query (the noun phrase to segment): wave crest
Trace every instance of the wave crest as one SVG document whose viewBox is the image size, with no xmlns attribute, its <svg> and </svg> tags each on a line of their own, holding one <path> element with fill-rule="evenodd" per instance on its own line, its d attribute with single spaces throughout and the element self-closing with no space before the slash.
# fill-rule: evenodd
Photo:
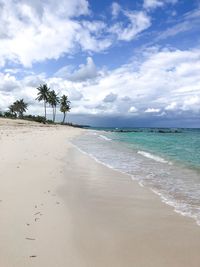
<svg viewBox="0 0 200 267">
<path fill-rule="evenodd" d="M 139 150 L 137 153 L 145 157 L 156 161 L 162 163 L 167 163 L 171 165 L 172 163 L 166 160 L 161 157 L 154 155 L 148 152 L 142 151 Z"/>
</svg>

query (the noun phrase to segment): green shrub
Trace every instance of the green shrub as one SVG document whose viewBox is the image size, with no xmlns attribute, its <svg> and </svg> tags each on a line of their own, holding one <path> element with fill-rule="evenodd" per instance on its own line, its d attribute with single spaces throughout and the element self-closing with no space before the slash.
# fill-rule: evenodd
<svg viewBox="0 0 200 267">
<path fill-rule="evenodd" d="M 45 117 L 41 116 L 30 115 L 26 115 L 22 117 L 24 118 L 23 119 L 31 121 L 39 122 L 40 123 L 44 123 L 45 125 L 46 121 Z"/>
<path fill-rule="evenodd" d="M 8 111 L 4 112 L 3 116 L 6 118 L 16 118 L 16 115 L 15 115 Z"/>
</svg>

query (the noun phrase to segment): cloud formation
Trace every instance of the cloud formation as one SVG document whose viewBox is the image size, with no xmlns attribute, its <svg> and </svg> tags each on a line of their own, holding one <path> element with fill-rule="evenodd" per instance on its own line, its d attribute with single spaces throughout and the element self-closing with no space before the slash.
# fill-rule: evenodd
<svg viewBox="0 0 200 267">
<path fill-rule="evenodd" d="M 160 111 L 160 109 L 158 108 L 148 108 L 143 112 L 148 113 L 159 113 Z"/>
<path fill-rule="evenodd" d="M 103 101 L 107 103 L 111 103 L 115 101 L 117 98 L 117 94 L 115 94 L 111 92 L 112 93 L 110 93 L 104 97 L 106 98 L 103 99 Z"/>
<path fill-rule="evenodd" d="M 97 69 L 96 66 L 91 57 L 88 57 L 86 61 L 86 64 L 81 64 L 78 68 L 78 69 L 73 70 L 73 67 L 71 66 L 67 66 L 63 67 L 56 72 L 55 75 L 56 76 L 68 79 L 72 81 L 78 82 L 96 78 L 98 75 Z"/>
<path fill-rule="evenodd" d="M 24 1 L 5 0 L 1 0 L 0 16 L 1 20 L 0 27 L 0 67 L 2 67 L 7 63 L 11 62 L 17 64 L 21 64 L 26 67 L 31 67 L 33 63 L 40 62 L 51 59 L 57 59 L 66 54 L 70 55 L 79 52 L 100 52 L 110 48 L 115 41 L 130 41 L 151 25 L 150 18 L 144 11 L 123 10 L 120 5 L 116 3 L 112 3 L 112 15 L 117 17 L 120 11 L 128 22 L 128 25 L 120 20 L 114 21 L 109 25 L 102 20 L 91 20 L 91 12 L 88 0 L 81 0 L 67 1 L 63 0 L 56 2 L 52 0 L 42 1 L 22 0 Z"/>
<path fill-rule="evenodd" d="M 167 118 L 177 116 L 199 116 L 200 110 L 200 50 L 198 42 L 190 48 L 176 48 L 164 41 L 181 33 L 199 29 L 200 22 L 199 17 L 199 9 L 191 10 L 181 16 L 176 15 L 176 23 L 172 17 L 161 31 L 154 28 L 154 20 L 155 8 L 164 7 L 168 4 L 176 4 L 176 0 L 145 0 L 136 5 L 136 9 L 128 9 L 116 2 L 111 4 L 103 15 L 95 16 L 87 0 L 59 1 L 56 6 L 54 0 L 39 1 L 27 0 L 18 1 L 10 0 L 0 0 L 0 109 L 4 110 L 15 100 L 22 97 L 30 104 L 29 111 L 42 114 L 43 106 L 35 101 L 38 85 L 45 82 L 60 94 L 67 94 L 72 102 L 72 114 L 91 114 L 109 116 L 134 116 L 134 119 L 143 117 L 148 118 Z M 50 59 L 54 59 L 54 65 L 52 68 Z M 150 42 L 146 39 L 153 34 Z M 45 67 L 40 68 L 45 61 Z M 77 61 L 83 63 L 78 66 Z M 75 59 L 76 54 L 79 58 Z"/>
<path fill-rule="evenodd" d="M 11 100 L 21 97 L 23 97 L 28 101 L 35 104 L 30 107 L 30 110 L 37 110 L 42 112 L 42 109 L 34 100 L 36 96 L 36 84 L 43 80 L 49 84 L 52 89 L 59 90 L 60 94 L 66 93 L 72 101 L 72 114 L 105 114 L 105 116 L 111 114 L 115 115 L 118 114 L 126 116 L 136 115 L 141 117 L 145 114 L 150 116 L 155 115 L 166 117 L 175 114 L 198 114 L 200 111 L 200 49 L 188 50 L 183 51 L 179 50 L 158 50 L 152 49 L 152 53 L 144 51 L 144 58 L 140 61 L 133 61 L 120 67 L 106 72 L 93 82 L 91 79 L 85 80 L 88 68 L 86 67 L 94 64 L 92 58 L 87 58 L 87 63 L 74 72 L 74 79 L 62 77 L 53 77 L 47 78 L 43 75 L 35 76 L 31 75 L 27 76 L 21 80 L 17 80 L 14 75 L 1 73 L 0 94 L 1 103 L 0 104 L 2 108 L 6 108 Z M 1 98 L 5 99 L 4 90 L 8 97 L 6 103 Z M 136 63 L 138 66 L 137 70 L 133 70 Z M 74 80 L 76 76 L 77 80 Z"/>
<path fill-rule="evenodd" d="M 137 112 L 137 108 L 133 106 L 131 106 L 128 111 L 129 113 L 133 113 Z"/>
<path fill-rule="evenodd" d="M 113 2 L 111 6 L 111 12 L 113 17 L 116 18 L 118 16 L 121 9 L 121 7 L 117 2 Z"/>
<path fill-rule="evenodd" d="M 36 1 L 24 0 L 20 2 L 9 0 L 8 1 L 2 0 L 0 12 L 1 21 L 0 28 L 0 66 L 2 66 L 8 61 L 19 63 L 29 68 L 33 62 L 42 61 L 49 59 L 57 59 L 64 53 L 73 54 L 75 50 L 79 48 L 86 51 L 100 51 L 110 46 L 111 42 L 105 38 L 102 40 L 98 37 L 99 33 L 105 26 L 102 22 L 95 22 L 91 23 L 83 20 L 78 20 L 79 15 L 83 15 L 87 16 L 90 13 L 88 1 L 84 0 L 67 1 L 61 0 L 55 6 L 55 1 L 49 0 L 45 1 Z"/>
<path fill-rule="evenodd" d="M 143 5 L 145 9 L 154 9 L 160 7 L 162 7 L 167 4 L 173 4 L 177 3 L 178 0 L 144 0 L 144 1 Z"/>
<path fill-rule="evenodd" d="M 191 30 L 195 31 L 193 30 L 199 29 L 200 25 L 200 8 L 198 8 L 187 13 L 178 20 L 176 24 L 168 28 L 159 34 L 157 38 L 155 39 L 159 40 L 166 39 L 170 37 L 173 37 L 181 33 L 187 32 Z"/>
<path fill-rule="evenodd" d="M 112 33 L 116 35 L 118 40 L 129 41 L 133 40 L 137 35 L 138 34 L 151 26 L 151 20 L 149 16 L 143 11 L 130 11 L 122 10 L 122 12 L 127 19 L 128 21 L 128 25 L 125 26 L 123 23 L 119 22 L 113 25 L 109 30 Z"/>
</svg>

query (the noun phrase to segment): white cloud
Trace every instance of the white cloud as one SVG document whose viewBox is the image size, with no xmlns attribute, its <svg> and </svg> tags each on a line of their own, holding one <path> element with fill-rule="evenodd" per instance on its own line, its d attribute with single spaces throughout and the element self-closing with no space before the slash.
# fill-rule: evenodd
<svg viewBox="0 0 200 267">
<path fill-rule="evenodd" d="M 155 9 L 155 8 L 164 6 L 166 4 L 173 4 L 177 3 L 178 0 L 144 0 L 143 6 L 145 7 L 143 8 L 150 9 Z"/>
<path fill-rule="evenodd" d="M 164 4 L 162 0 L 144 0 L 144 5 L 143 3 L 144 8 L 154 8 L 159 7 L 164 5 L 162 4 Z"/>
<path fill-rule="evenodd" d="M 87 63 L 84 65 L 80 65 L 79 69 L 75 72 L 74 72 L 70 78 L 75 81 L 86 81 L 84 80 L 95 78 L 97 75 L 97 70 L 95 65 L 91 57 L 88 57 L 87 59 Z"/>
<path fill-rule="evenodd" d="M 23 83 L 25 86 L 32 87 L 38 87 L 38 85 L 44 83 L 46 78 L 45 74 L 36 75 L 34 74 L 30 74 L 32 75 L 25 76 L 24 80 L 23 78 Z"/>
<path fill-rule="evenodd" d="M 15 76 L 13 76 L 7 73 L 7 74 L 0 73 L 0 92 L 3 91 L 9 93 L 7 92 L 11 92 L 17 89 L 19 89 L 20 85 L 20 83 L 16 80 Z"/>
<path fill-rule="evenodd" d="M 113 2 L 111 6 L 111 12 L 113 17 L 116 18 L 118 15 L 121 9 L 121 7 L 117 2 Z"/>
<path fill-rule="evenodd" d="M 200 22 L 199 20 L 200 14 L 200 10 L 199 8 L 187 13 L 183 16 L 182 16 L 181 20 L 177 21 L 178 22 L 174 25 L 161 32 L 156 39 L 157 40 L 168 39 L 166 38 L 172 37 L 181 33 L 186 32 L 192 29 L 194 31 L 195 29 L 198 30 L 200 26 Z"/>
<path fill-rule="evenodd" d="M 171 103 L 165 107 L 165 110 L 171 111 L 176 110 L 177 106 L 177 103 L 175 102 L 173 102 Z"/>
<path fill-rule="evenodd" d="M 68 66 L 64 66 L 56 71 L 54 74 L 55 77 L 68 78 L 71 73 L 73 72 L 74 68 L 74 66 L 70 65 L 66 65 Z"/>
<path fill-rule="evenodd" d="M 145 113 L 156 113 L 160 112 L 160 109 L 156 108 L 147 108 L 145 111 Z"/>
<path fill-rule="evenodd" d="M 55 75 L 56 76 L 68 79 L 72 81 L 78 82 L 96 78 L 98 74 L 96 66 L 91 57 L 88 57 L 87 60 L 86 64 L 81 64 L 77 70 L 73 70 L 73 67 L 71 66 L 67 66 L 63 67 L 56 72 Z"/>
<path fill-rule="evenodd" d="M 80 46 L 83 51 L 88 51 L 99 52 L 104 50 L 108 48 L 112 45 L 112 40 L 110 36 L 105 37 L 104 34 L 107 30 L 107 25 L 101 21 L 91 21 L 93 22 L 86 21 L 82 21 L 84 22 L 80 23 L 81 27 L 76 33 L 75 38 L 75 42 L 77 42 Z"/>
<path fill-rule="evenodd" d="M 124 11 L 123 9 L 123 13 L 127 18 L 129 22 L 129 24 L 125 26 L 120 22 L 117 23 L 112 26 L 109 31 L 112 33 L 117 35 L 118 40 L 129 41 L 130 41 L 135 38 L 138 34 L 151 26 L 151 20 L 150 18 L 145 12 L 141 11 Z"/>
<path fill-rule="evenodd" d="M 21 0 L 17 5 L 17 7 L 23 7 L 24 11 L 28 12 L 27 11 L 27 10 L 30 6 L 34 11 L 37 14 L 41 17 L 46 11 L 47 9 L 50 13 L 54 13 L 59 16 L 71 17 L 90 14 L 89 13 L 89 5 L 88 1 L 84 0 L 75 0 L 71 1 L 61 0 L 56 2 L 56 5 L 54 0 L 41 1 L 39 0 Z M 7 2 L 13 3 L 11 2 L 13 1 L 9 0 Z"/>
<path fill-rule="evenodd" d="M 200 109 L 200 97 L 198 96 L 192 96 L 184 100 L 182 107 L 182 108 L 184 111 L 188 111 L 192 109 L 196 111 L 199 111 Z"/>
<path fill-rule="evenodd" d="M 137 108 L 133 106 L 131 107 L 130 107 L 128 111 L 129 113 L 133 113 L 137 112 Z"/>
</svg>

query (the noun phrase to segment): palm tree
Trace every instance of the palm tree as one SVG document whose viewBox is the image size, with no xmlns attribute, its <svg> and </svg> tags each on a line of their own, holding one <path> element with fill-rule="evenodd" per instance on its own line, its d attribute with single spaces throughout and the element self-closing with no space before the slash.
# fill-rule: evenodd
<svg viewBox="0 0 200 267">
<path fill-rule="evenodd" d="M 14 117 L 16 117 L 17 116 L 14 104 L 13 104 L 8 107 L 10 114 Z"/>
<path fill-rule="evenodd" d="M 65 95 L 64 94 L 61 98 L 60 103 L 60 110 L 63 114 L 63 122 L 62 122 L 64 125 L 65 121 L 66 114 L 68 111 L 69 113 L 71 108 L 70 106 L 71 102 L 69 101 L 67 96 Z"/>
<path fill-rule="evenodd" d="M 26 112 L 27 108 L 28 110 L 28 104 L 23 101 L 25 100 L 21 99 L 16 101 L 15 101 L 9 108 L 11 107 L 14 112 L 18 114 L 18 117 L 22 118 L 23 117 L 23 113 Z"/>
<path fill-rule="evenodd" d="M 27 111 L 28 107 L 28 104 L 23 101 L 25 100 L 21 99 L 19 101 L 19 108 L 20 106 L 19 111 L 19 116 L 22 117 L 23 117 L 23 113 Z"/>
<path fill-rule="evenodd" d="M 35 99 L 39 101 L 39 102 L 42 101 L 44 102 L 45 120 L 46 118 L 46 105 L 48 102 L 49 92 L 50 88 L 48 88 L 47 84 L 43 84 L 42 86 L 42 84 L 37 88 L 38 92 L 37 95 L 39 96 Z"/>
<path fill-rule="evenodd" d="M 53 122 L 55 122 L 56 114 L 56 109 L 57 105 L 60 101 L 59 97 L 58 96 L 54 90 L 50 91 L 49 92 L 48 99 L 48 103 L 49 103 L 53 110 Z"/>
</svg>

